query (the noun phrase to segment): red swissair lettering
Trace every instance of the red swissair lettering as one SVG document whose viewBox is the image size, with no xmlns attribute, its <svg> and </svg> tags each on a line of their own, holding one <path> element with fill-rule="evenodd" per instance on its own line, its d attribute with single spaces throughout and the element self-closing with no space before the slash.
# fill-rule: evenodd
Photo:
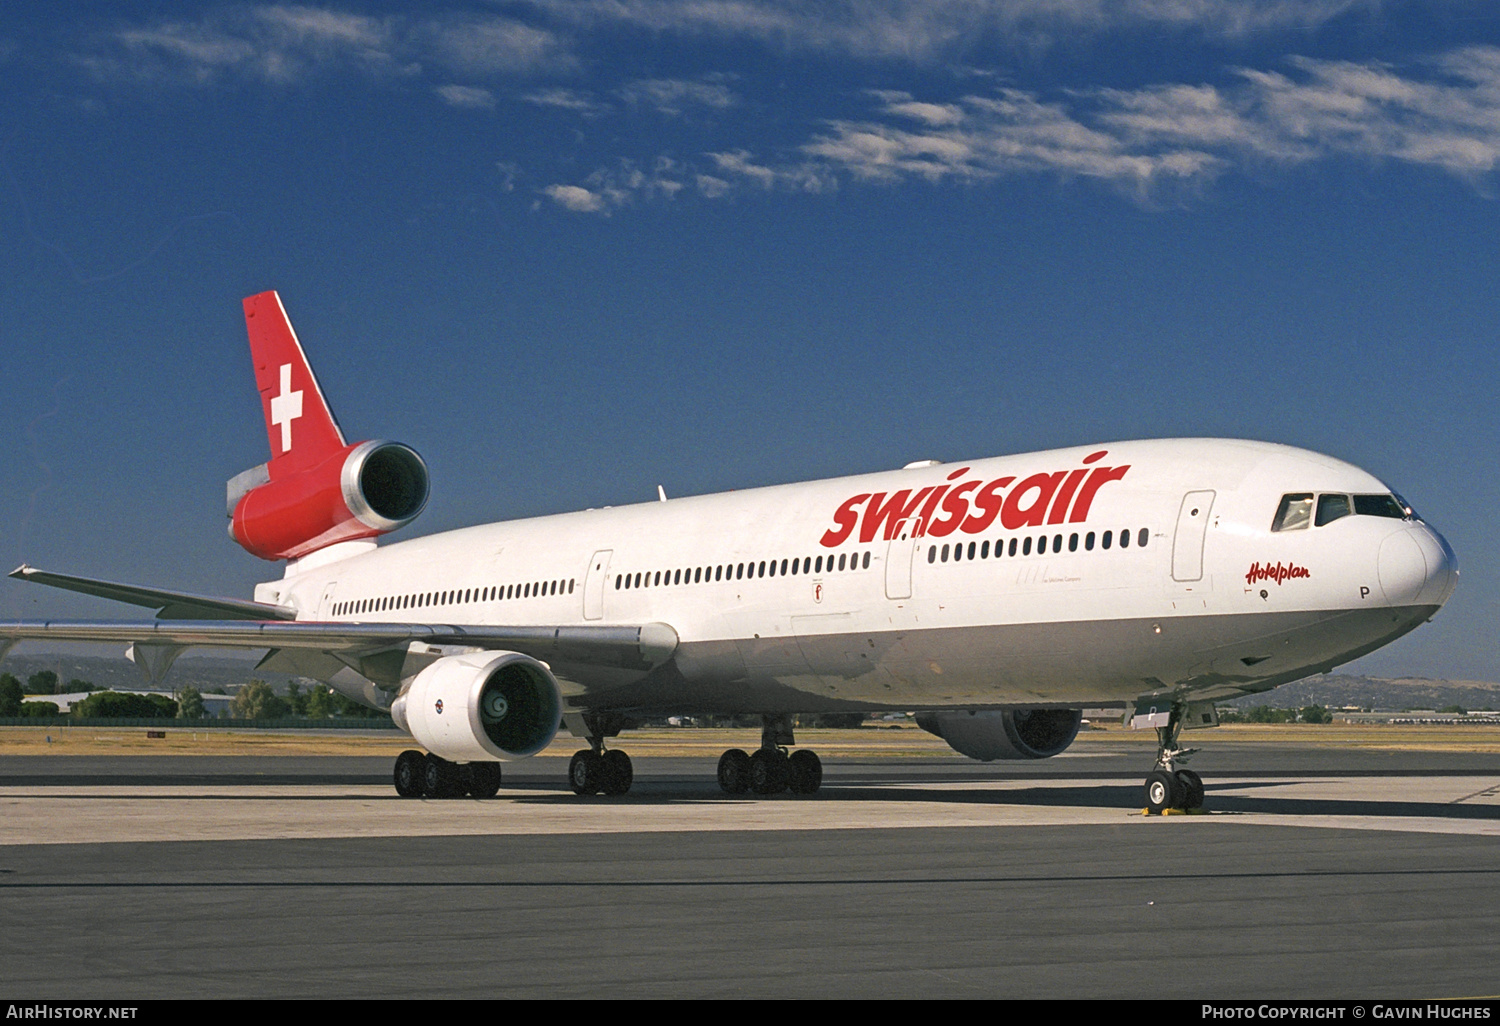
<svg viewBox="0 0 1500 1026">
<path fill-rule="evenodd" d="M 901 521 L 918 518 L 917 536 L 945 537 L 957 531 L 975 535 L 989 528 L 997 518 L 1007 531 L 1048 524 L 1085 523 L 1100 487 L 1123 478 L 1130 467 L 1092 466 L 1108 454 L 1099 450 L 1081 459 L 1084 467 L 1030 475 L 1016 484 L 1015 476 L 1006 476 L 987 482 L 977 479 L 920 488 L 914 495 L 911 489 L 853 496 L 840 504 L 832 516 L 834 524 L 820 539 L 821 546 L 833 548 L 852 538 L 857 526 L 860 543 L 892 539 Z M 950 483 L 970 472 L 966 466 L 947 475 Z"/>
</svg>

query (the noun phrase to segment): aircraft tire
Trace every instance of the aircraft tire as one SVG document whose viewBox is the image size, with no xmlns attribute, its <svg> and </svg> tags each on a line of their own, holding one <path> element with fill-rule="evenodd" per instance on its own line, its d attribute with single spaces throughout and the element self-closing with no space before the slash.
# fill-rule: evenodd
<svg viewBox="0 0 1500 1026">
<path fill-rule="evenodd" d="M 779 793 L 787 788 L 787 757 L 781 750 L 773 748 L 763 748 L 756 751 L 750 758 L 750 789 L 761 795 L 770 795 Z"/>
<path fill-rule="evenodd" d="M 1145 784 L 1145 795 L 1147 806 L 1150 811 L 1157 813 L 1181 807 L 1182 787 L 1174 775 L 1163 771 L 1156 771 L 1149 775 Z"/>
<path fill-rule="evenodd" d="M 822 772 L 821 761 L 814 751 L 807 749 L 800 749 L 790 755 L 787 765 L 788 788 L 792 793 L 807 795 L 817 793 L 821 786 Z"/>
<path fill-rule="evenodd" d="M 580 795 L 593 795 L 600 791 L 603 783 L 604 767 L 602 758 L 591 750 L 585 749 L 577 752 L 571 759 L 569 769 L 569 784 L 574 793 Z"/>
<path fill-rule="evenodd" d="M 1180 807 L 1184 809 L 1199 809 L 1203 807 L 1205 798 L 1204 786 L 1201 777 L 1193 771 L 1184 769 L 1177 772 L 1176 776 L 1183 795 Z"/>
<path fill-rule="evenodd" d="M 395 761 L 393 777 L 395 788 L 399 796 L 409 798 L 418 798 L 424 795 L 425 757 L 420 751 L 408 750 L 401 753 Z"/>
<path fill-rule="evenodd" d="M 625 752 L 618 750 L 609 750 L 602 755 L 602 773 L 601 790 L 606 795 L 613 796 L 622 795 L 628 792 L 633 782 L 633 768 L 631 760 Z"/>
<path fill-rule="evenodd" d="M 745 794 L 750 788 L 750 756 L 740 749 L 732 749 L 723 753 L 718 764 L 717 776 L 719 785 L 725 793 L 733 795 Z"/>
<path fill-rule="evenodd" d="M 493 798 L 499 791 L 502 781 L 501 765 L 496 762 L 476 762 L 469 764 L 469 790 L 473 797 L 481 799 Z"/>
<path fill-rule="evenodd" d="M 430 753 L 424 759 L 423 789 L 427 797 L 438 798 L 453 798 L 461 795 L 465 790 L 459 766 Z"/>
</svg>

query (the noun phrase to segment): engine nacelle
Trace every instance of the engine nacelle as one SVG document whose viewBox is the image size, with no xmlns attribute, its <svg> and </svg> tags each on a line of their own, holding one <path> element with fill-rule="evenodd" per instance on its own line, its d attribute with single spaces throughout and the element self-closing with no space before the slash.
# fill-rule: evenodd
<svg viewBox="0 0 1500 1026">
<path fill-rule="evenodd" d="M 534 755 L 548 746 L 558 731 L 563 703 L 558 682 L 546 666 L 530 656 L 514 652 L 481 652 L 443 657 L 422 670 L 390 707 L 395 722 L 432 753 L 453 762 L 511 761 Z"/>
<path fill-rule="evenodd" d="M 976 711 L 958 710 L 929 711 L 917 714 L 916 721 L 921 728 L 944 739 L 955 751 L 981 761 L 1047 758 L 1062 752 L 1073 742 L 1081 724 L 1082 710 L 1030 709 Z"/>
<path fill-rule="evenodd" d="M 313 468 L 273 479 L 263 465 L 230 481 L 231 537 L 250 553 L 268 560 L 295 559 L 335 543 L 377 536 L 406 525 L 422 511 L 428 498 L 429 480 L 427 468 L 419 455 L 407 445 L 385 441 L 367 441 L 341 449 Z"/>
</svg>

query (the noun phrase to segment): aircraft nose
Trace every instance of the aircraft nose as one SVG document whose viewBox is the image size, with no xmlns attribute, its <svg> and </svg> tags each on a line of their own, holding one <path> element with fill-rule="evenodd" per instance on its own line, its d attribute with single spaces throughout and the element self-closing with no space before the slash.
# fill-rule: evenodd
<svg viewBox="0 0 1500 1026">
<path fill-rule="evenodd" d="M 1393 533 L 1382 542 L 1378 557 L 1378 573 L 1381 586 L 1387 600 L 1392 606 L 1442 606 L 1452 593 L 1457 580 L 1457 561 L 1451 547 L 1439 533 L 1424 524 L 1412 524 L 1404 529 Z"/>
</svg>

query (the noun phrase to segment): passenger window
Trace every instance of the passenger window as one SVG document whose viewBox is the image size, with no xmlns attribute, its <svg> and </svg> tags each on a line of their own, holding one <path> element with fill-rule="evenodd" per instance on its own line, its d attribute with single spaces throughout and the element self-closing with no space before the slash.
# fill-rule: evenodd
<svg viewBox="0 0 1500 1026">
<path fill-rule="evenodd" d="M 1078 548 L 1079 538 L 1078 533 L 1074 533 L 1069 536 L 1068 548 L 1070 552 L 1076 552 Z"/>
<path fill-rule="evenodd" d="M 929 547 L 928 562 L 931 564 L 936 562 L 937 554 L 937 547 L 934 545 Z"/>
<path fill-rule="evenodd" d="M 1121 531 L 1119 535 L 1119 546 L 1122 548 L 1127 548 L 1130 543 L 1130 531 L 1127 529 Z"/>
<path fill-rule="evenodd" d="M 1024 539 L 1022 547 L 1022 554 L 1028 556 L 1031 554 L 1032 544 L 1032 538 L 1029 536 Z"/>
<path fill-rule="evenodd" d="M 941 547 L 940 560 L 945 563 L 949 560 L 950 552 L 950 545 L 946 544 Z"/>
<path fill-rule="evenodd" d="M 1110 549 L 1112 544 L 1113 532 L 1111 531 L 1104 531 L 1102 538 L 1102 548 L 1106 550 Z"/>
<path fill-rule="evenodd" d="M 1012 557 L 1016 556 L 1017 552 L 1018 543 L 1017 539 L 1013 537 L 1009 542 L 1008 551 L 1008 555 Z"/>
<path fill-rule="evenodd" d="M 1053 553 L 1060 553 L 1062 547 L 1063 537 L 1061 534 L 1054 535 L 1052 549 Z"/>
<path fill-rule="evenodd" d="M 1320 527 L 1351 514 L 1349 496 L 1341 494 L 1323 494 L 1318 497 L 1315 525 Z"/>
<path fill-rule="evenodd" d="M 1095 532 L 1088 532 L 1085 537 L 1084 546 L 1086 551 L 1092 551 L 1095 544 Z"/>
<path fill-rule="evenodd" d="M 1406 516 L 1406 511 L 1393 495 L 1353 495 L 1353 506 L 1355 514 L 1401 519 Z"/>
<path fill-rule="evenodd" d="M 1149 531 L 1147 528 L 1143 528 L 1138 531 L 1137 546 L 1140 547 L 1146 547 L 1149 537 Z"/>
<path fill-rule="evenodd" d="M 1277 532 L 1304 529 L 1310 525 L 1313 507 L 1313 495 L 1309 493 L 1290 493 L 1282 496 L 1272 527 L 1272 532 Z"/>
<path fill-rule="evenodd" d="M 862 564 L 862 568 L 868 569 L 871 561 L 871 553 L 867 550 L 863 555 Z"/>
<path fill-rule="evenodd" d="M 847 557 L 846 554 L 840 554 L 838 561 L 838 570 L 843 571 L 846 567 L 846 561 Z"/>
</svg>

